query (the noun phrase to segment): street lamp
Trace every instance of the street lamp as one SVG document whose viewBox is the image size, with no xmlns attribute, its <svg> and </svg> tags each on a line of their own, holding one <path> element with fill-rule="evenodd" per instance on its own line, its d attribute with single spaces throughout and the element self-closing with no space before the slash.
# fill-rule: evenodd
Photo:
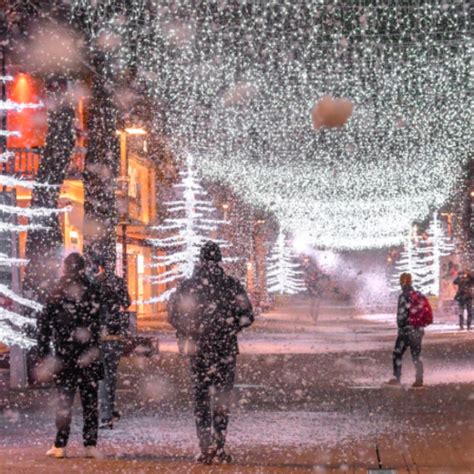
<svg viewBox="0 0 474 474">
<path fill-rule="evenodd" d="M 127 242 L 128 213 L 129 207 L 129 158 L 127 142 L 127 137 L 131 135 L 135 136 L 146 135 L 147 131 L 142 128 L 130 126 L 123 129 L 125 130 L 117 130 L 117 134 L 120 138 L 120 170 L 118 194 L 121 199 L 120 220 L 119 224 L 121 228 L 122 246 L 122 277 L 128 285 L 128 265 Z"/>
</svg>

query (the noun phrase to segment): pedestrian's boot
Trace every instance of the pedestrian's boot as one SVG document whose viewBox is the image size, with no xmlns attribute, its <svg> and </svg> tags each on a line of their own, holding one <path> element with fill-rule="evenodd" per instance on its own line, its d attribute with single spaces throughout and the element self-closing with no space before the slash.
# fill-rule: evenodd
<svg viewBox="0 0 474 474">
<path fill-rule="evenodd" d="M 393 386 L 399 386 L 400 384 L 401 383 L 399 378 L 395 377 L 386 382 L 386 385 Z"/>
<path fill-rule="evenodd" d="M 66 457 L 66 448 L 62 447 L 59 447 L 53 446 L 46 452 L 46 456 L 51 457 L 58 459 L 61 459 Z"/>
<path fill-rule="evenodd" d="M 202 449 L 200 454 L 197 455 L 195 459 L 197 463 L 207 465 L 211 465 L 216 455 L 216 449 L 212 447 L 206 449 Z"/>
<path fill-rule="evenodd" d="M 424 385 L 422 380 L 417 380 L 412 384 L 412 388 L 422 388 Z"/>
<path fill-rule="evenodd" d="M 233 462 L 233 458 L 231 454 L 227 453 L 224 448 L 223 446 L 222 448 L 218 448 L 215 455 L 215 458 L 214 458 L 217 463 L 224 464 L 229 464 Z"/>
</svg>

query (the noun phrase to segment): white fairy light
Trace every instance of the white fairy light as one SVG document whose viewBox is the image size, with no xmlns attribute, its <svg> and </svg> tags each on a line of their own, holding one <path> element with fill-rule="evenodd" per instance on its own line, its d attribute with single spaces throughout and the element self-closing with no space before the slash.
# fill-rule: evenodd
<svg viewBox="0 0 474 474">
<path fill-rule="evenodd" d="M 28 307 L 37 311 L 41 311 L 43 307 L 42 305 L 34 301 L 22 297 L 18 295 L 4 284 L 0 284 L 0 294 L 1 294 L 23 306 Z"/>
<path fill-rule="evenodd" d="M 7 175 L 0 175 L 0 185 L 4 186 L 13 187 L 21 187 L 29 189 L 34 189 L 32 188 L 39 187 L 50 188 L 59 187 L 56 185 L 51 185 L 47 183 L 40 183 L 29 180 L 22 179 Z"/>
<path fill-rule="evenodd" d="M 12 206 L 0 204 L 0 212 L 10 214 L 14 214 L 31 218 L 36 217 L 43 217 L 63 213 L 70 212 L 72 208 L 70 206 L 59 209 L 43 208 L 25 208 L 17 206 Z"/>
<path fill-rule="evenodd" d="M 284 232 L 280 231 L 275 244 L 268 258 L 267 267 L 267 279 L 268 291 L 272 293 L 289 294 L 295 294 L 305 291 L 306 287 L 303 280 L 303 274 L 299 265 L 296 261 L 296 257 L 290 245 L 286 240 Z"/>
<path fill-rule="evenodd" d="M 0 136 L 8 137 L 13 136 L 17 137 L 21 137 L 21 133 L 17 131 L 0 130 Z"/>
<path fill-rule="evenodd" d="M 138 82 L 151 91 L 160 112 L 156 117 L 157 127 L 163 128 L 178 153 L 191 149 L 204 176 L 230 185 L 244 200 L 274 213 L 283 228 L 295 235 L 305 231 L 315 245 L 345 250 L 402 245 L 413 222 L 428 217 L 430 208 L 439 209 L 451 195 L 473 148 L 471 83 L 474 48 L 470 12 L 461 1 L 453 4 L 396 2 L 388 8 L 377 1 L 349 3 L 321 0 L 316 7 L 310 0 L 283 0 L 276 2 L 238 2 L 223 0 L 218 5 L 182 0 L 160 3 L 151 13 L 143 0 L 131 0 L 126 7 L 113 1 L 72 0 L 70 16 L 89 17 L 90 37 L 99 38 L 105 33 L 120 38 L 120 47 L 108 52 L 117 68 L 136 65 Z M 348 98 L 354 105 L 353 115 L 343 129 L 314 131 L 309 114 L 314 104 L 325 95 Z"/>
<path fill-rule="evenodd" d="M 410 273 L 412 276 L 414 285 L 417 286 L 421 285 L 421 278 L 424 270 L 424 266 L 416 244 L 417 238 L 415 225 L 408 233 L 405 242 L 404 249 L 401 253 L 399 258 L 395 264 L 395 270 L 391 279 L 391 289 L 396 292 L 400 291 L 400 283 L 399 279 L 401 273 Z"/>
<path fill-rule="evenodd" d="M 25 348 L 33 346 L 35 342 L 26 336 L 21 329 L 25 325 L 35 326 L 35 320 L 24 316 L 15 311 L 11 311 L 0 307 L 0 342 L 7 345 L 18 345 Z M 31 218 L 41 216 L 46 216 L 68 211 L 70 208 L 58 209 L 52 209 L 40 208 L 32 209 L 0 204 L 0 213 L 8 215 L 21 216 Z M 11 300 L 16 306 L 25 307 L 38 312 L 43 308 L 41 304 L 19 295 L 4 284 L 0 284 L 0 294 Z M 21 179 L 10 175 L 0 174 L 0 185 L 13 188 L 20 187 L 32 189 L 36 186 L 54 188 L 46 183 L 38 183 Z M 3 113 L 12 112 L 21 112 L 27 109 L 37 109 L 43 107 L 44 103 L 18 103 L 9 99 L 0 101 L 0 109 Z M 0 221 L 0 233 L 21 232 L 44 228 L 43 226 L 35 224 L 18 224 L 6 221 Z M 10 268 L 25 265 L 27 260 L 15 258 L 0 252 L 0 266 Z M 15 157 L 15 152 L 7 150 L 0 153 L 0 162 L 4 163 Z M 0 136 L 6 137 L 15 136 L 21 136 L 20 132 L 13 130 L 0 130 Z M 1 76 L 0 81 L 5 82 L 13 80 L 12 76 Z"/>
<path fill-rule="evenodd" d="M 438 5 L 428 10 L 409 8 L 380 9 L 375 2 L 365 7 L 323 2 L 319 9 L 311 8 L 311 2 L 261 2 L 248 13 L 242 5 L 234 24 L 222 24 L 211 8 L 199 10 L 187 2 L 177 2 L 181 18 L 198 18 L 200 22 L 189 42 L 180 47 L 173 44 L 156 28 L 156 35 L 144 48 L 153 43 L 156 54 L 142 54 L 141 75 L 154 90 L 157 101 L 166 107 L 167 125 L 179 151 L 182 143 L 194 151 L 198 165 L 206 176 L 230 184 L 244 199 L 275 213 L 283 227 L 297 234 L 301 228 L 313 228 L 313 244 L 341 248 L 361 248 L 400 244 L 414 220 L 425 217 L 430 206 L 439 207 L 451 193 L 472 145 L 468 88 L 473 47 L 465 28 L 469 26 L 467 17 L 455 18 L 456 9 L 444 10 Z M 314 103 L 326 93 L 351 99 L 355 105 L 353 116 L 344 129 L 315 132 L 311 126 L 310 111 Z M 156 23 L 179 21 L 171 9 L 163 5 L 157 13 Z M 354 212 L 352 202 L 372 205 L 371 225 L 367 225 L 363 212 Z M 438 24 L 450 19 L 457 28 L 452 39 L 440 32 Z M 337 27 L 363 15 L 368 21 L 345 32 Z M 384 203 L 388 200 L 398 202 L 404 208 L 398 220 Z M 384 24 L 398 25 L 399 36 L 382 35 L 378 33 Z M 321 212 L 317 203 L 340 203 L 338 212 Z M 251 94 L 242 94 L 240 84 L 251 85 Z M 223 1 L 223 9 L 233 19 L 230 3 Z M 341 49 L 339 38 L 345 33 L 349 44 Z M 407 30 L 408 18 L 413 18 L 416 29 Z M 422 194 L 427 198 L 420 210 L 417 197 Z M 388 224 L 393 229 L 389 234 L 385 229 Z"/>
<path fill-rule="evenodd" d="M 442 224 L 438 217 L 437 212 L 435 212 L 430 223 L 427 233 L 427 241 L 421 246 L 419 251 L 422 257 L 422 266 L 425 270 L 420 279 L 420 286 L 422 291 L 435 296 L 439 296 L 440 287 L 441 257 L 450 255 L 454 252 L 455 247 L 446 234 Z"/>
<path fill-rule="evenodd" d="M 37 103 L 21 103 L 15 102 L 10 99 L 4 101 L 0 100 L 0 110 L 19 112 L 21 112 L 27 109 L 38 109 L 44 107 L 44 105 L 41 101 Z"/>
<path fill-rule="evenodd" d="M 28 264 L 28 260 L 26 259 L 12 258 L 7 255 L 3 253 L 0 253 L 0 266 L 12 267 L 13 266 L 20 266 Z"/>
<path fill-rule="evenodd" d="M 149 278 L 153 284 L 176 284 L 182 279 L 190 277 L 198 260 L 200 248 L 209 238 L 224 247 L 229 245 L 222 239 L 212 239 L 212 234 L 218 231 L 220 226 L 227 223 L 223 220 L 212 218 L 216 211 L 203 187 L 199 184 L 194 167 L 194 161 L 191 154 L 187 154 L 184 170 L 180 172 L 181 181 L 173 186 L 180 195 L 179 199 L 165 203 L 170 217 L 164 219 L 164 224 L 151 228 L 163 237 L 148 240 L 154 246 L 167 254 L 154 256 L 154 262 L 151 266 L 160 270 L 160 274 Z M 173 288 L 166 291 L 159 296 L 148 300 L 144 303 L 150 303 L 166 301 L 174 291 Z"/>
</svg>

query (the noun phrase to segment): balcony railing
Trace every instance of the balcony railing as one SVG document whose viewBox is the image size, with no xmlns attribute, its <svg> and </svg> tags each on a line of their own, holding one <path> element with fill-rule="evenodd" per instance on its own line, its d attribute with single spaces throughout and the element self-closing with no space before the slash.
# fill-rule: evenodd
<svg viewBox="0 0 474 474">
<path fill-rule="evenodd" d="M 14 157 L 10 159 L 5 163 L 0 163 L 0 172 L 3 174 L 16 175 L 28 180 L 32 180 L 37 174 L 43 152 L 43 148 L 22 149 L 18 148 L 10 148 L 8 151 L 15 153 Z M 85 158 L 86 149 L 82 148 L 76 147 L 70 161 L 67 172 L 66 177 L 70 179 L 79 178 L 84 170 Z"/>
</svg>

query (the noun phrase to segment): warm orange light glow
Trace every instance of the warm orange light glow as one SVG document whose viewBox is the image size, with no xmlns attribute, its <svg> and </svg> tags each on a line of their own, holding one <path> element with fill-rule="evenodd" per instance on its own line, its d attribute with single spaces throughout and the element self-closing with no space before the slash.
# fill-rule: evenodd
<svg viewBox="0 0 474 474">
<path fill-rule="evenodd" d="M 47 130 L 46 112 L 44 108 L 35 110 L 31 109 L 26 109 L 20 112 L 14 111 L 9 111 L 7 116 L 8 130 L 13 131 L 19 131 L 22 136 L 12 136 L 8 137 L 8 147 L 17 148 L 22 148 L 43 147 Z M 13 101 L 19 103 L 36 103 L 40 102 L 40 93 L 38 85 L 31 76 L 25 73 L 19 73 L 8 86 L 7 95 Z"/>
<path fill-rule="evenodd" d="M 147 134 L 146 130 L 145 130 L 142 128 L 128 127 L 130 128 L 125 128 L 125 132 L 130 135 L 145 135 Z"/>
</svg>

